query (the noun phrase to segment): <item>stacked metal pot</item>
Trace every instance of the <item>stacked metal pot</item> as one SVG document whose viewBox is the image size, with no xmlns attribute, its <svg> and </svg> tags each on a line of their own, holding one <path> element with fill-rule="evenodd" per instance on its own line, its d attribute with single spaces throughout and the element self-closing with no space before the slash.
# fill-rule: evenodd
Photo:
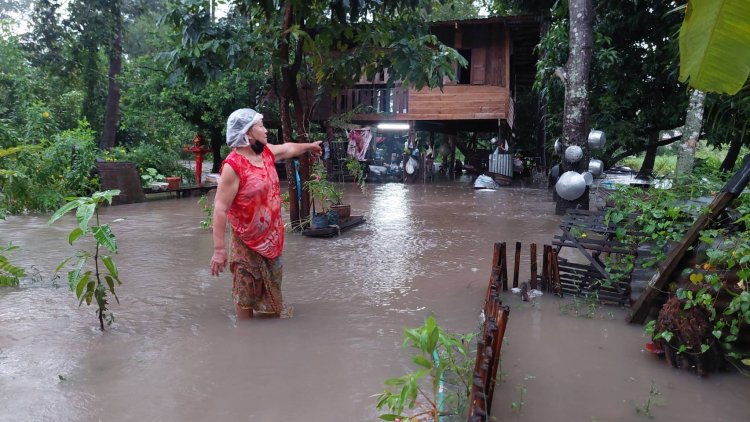
<svg viewBox="0 0 750 422">
<path fill-rule="evenodd" d="M 582 174 L 575 171 L 567 171 L 560 176 L 555 185 L 555 189 L 558 195 L 565 200 L 572 201 L 577 199 L 583 195 L 587 187 L 593 183 L 594 178 L 602 176 L 603 170 L 603 161 L 592 158 L 589 162 L 589 171 Z M 563 155 L 566 161 L 572 164 L 580 161 L 583 157 L 583 151 L 581 147 L 577 145 L 570 145 L 563 151 L 561 142 L 556 139 L 555 146 L 555 152 L 559 155 Z M 602 149 L 605 144 L 606 140 L 604 132 L 596 130 L 592 130 L 588 137 L 588 147 L 592 150 Z"/>
</svg>

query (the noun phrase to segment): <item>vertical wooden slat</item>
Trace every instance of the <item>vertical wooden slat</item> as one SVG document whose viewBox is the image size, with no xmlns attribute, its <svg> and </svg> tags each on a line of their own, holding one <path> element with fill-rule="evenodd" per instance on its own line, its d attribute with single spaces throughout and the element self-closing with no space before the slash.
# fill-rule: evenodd
<svg viewBox="0 0 750 422">
<path fill-rule="evenodd" d="M 519 270 L 520 265 L 520 261 L 521 247 L 522 247 L 521 242 L 516 242 L 515 255 L 514 267 L 513 282 L 513 286 L 511 287 L 517 288 L 518 286 Z"/>
<path fill-rule="evenodd" d="M 551 278 L 550 259 L 552 249 L 551 245 L 544 245 L 543 266 L 543 273 L 542 277 L 543 283 L 543 290 L 547 292 L 550 291 Z"/>
<path fill-rule="evenodd" d="M 500 274 L 502 281 L 502 291 L 508 291 L 508 283 L 507 264 L 506 243 L 502 241 L 501 246 L 500 256 L 501 262 L 501 267 Z"/>
<path fill-rule="evenodd" d="M 558 264 L 558 258 L 557 253 L 553 250 L 550 258 L 551 262 L 551 266 L 554 282 L 554 288 L 555 294 L 557 294 L 561 297 L 563 297 L 563 292 L 561 286 L 559 269 Z"/>
<path fill-rule="evenodd" d="M 530 247 L 530 254 L 531 266 L 530 264 L 531 279 L 530 281 L 532 289 L 537 289 L 537 271 L 536 244 L 531 242 Z"/>
<path fill-rule="evenodd" d="M 499 306 L 495 315 L 496 329 L 494 336 L 493 349 L 491 370 L 490 374 L 491 378 L 488 382 L 487 395 L 487 402 L 486 406 L 487 414 L 490 414 L 492 405 L 492 399 L 494 395 L 494 388 L 496 384 L 496 378 L 500 368 L 500 364 L 502 343 L 506 329 L 509 311 L 508 306 Z"/>
</svg>

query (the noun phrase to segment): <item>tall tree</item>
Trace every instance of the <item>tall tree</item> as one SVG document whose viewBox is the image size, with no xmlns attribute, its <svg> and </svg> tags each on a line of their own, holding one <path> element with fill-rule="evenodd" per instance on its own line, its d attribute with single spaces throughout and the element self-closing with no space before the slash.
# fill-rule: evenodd
<svg viewBox="0 0 750 422">
<path fill-rule="evenodd" d="M 110 29 L 107 34 L 112 38 L 111 43 L 106 45 L 106 49 L 109 62 L 108 81 L 108 87 L 103 128 L 99 144 L 100 148 L 105 149 L 110 149 L 115 146 L 118 126 L 120 115 L 120 103 L 121 93 L 119 77 L 122 70 L 122 52 L 123 22 L 121 6 L 121 0 L 109 0 L 107 10 L 109 17 Z"/>
<path fill-rule="evenodd" d="M 123 31 L 122 0 L 71 0 L 69 4 L 69 17 L 65 22 L 75 39 L 73 50 L 75 61 L 79 64 L 84 88 L 84 99 L 83 112 L 93 128 L 100 134 L 100 147 L 105 149 L 114 146 L 119 119 L 120 85 L 118 78 L 122 68 L 122 39 Z M 107 79 L 101 78 L 103 63 L 102 56 L 107 57 Z"/>
<path fill-rule="evenodd" d="M 58 0 L 37 0 L 34 5 L 34 9 L 31 18 L 32 30 L 24 36 L 24 45 L 29 54 L 29 59 L 32 64 L 52 75 L 63 76 L 69 71 L 68 64 L 63 54 L 65 44 L 68 40 L 65 31 L 58 18 L 60 4 Z"/>
<path fill-rule="evenodd" d="M 676 169 L 676 173 L 680 175 L 688 174 L 693 170 L 695 154 L 700 136 L 703 118 L 705 98 L 705 92 L 696 89 L 692 90 L 682 133 L 682 141 L 678 153 Z"/>
<path fill-rule="evenodd" d="M 72 51 L 72 58 L 77 67 L 76 71 L 80 74 L 81 83 L 84 95 L 82 111 L 94 131 L 100 134 L 103 126 L 103 115 L 104 103 L 106 95 L 106 86 L 102 77 L 100 54 L 103 40 L 109 39 L 109 32 L 106 18 L 110 14 L 101 12 L 101 0 L 70 0 L 69 5 L 69 17 L 63 22 L 73 36 Z"/>
<path fill-rule="evenodd" d="M 564 69 L 558 69 L 558 74 L 565 84 L 565 98 L 563 116 L 563 132 L 562 141 L 563 149 L 572 146 L 579 146 L 583 151 L 583 157 L 575 163 L 563 160 L 561 171 L 567 171 L 571 170 L 581 173 L 588 170 L 588 164 L 590 157 L 587 143 L 589 130 L 589 101 L 588 97 L 589 89 L 589 76 L 593 51 L 593 9 L 591 0 L 569 0 L 569 54 Z M 575 201 L 569 201 L 559 198 L 556 204 L 556 213 L 561 214 L 568 208 L 582 207 L 587 210 L 589 206 L 588 188 L 583 195 Z"/>
<path fill-rule="evenodd" d="M 591 128 L 602 130 L 606 133 L 608 141 L 604 149 L 591 152 L 595 157 L 603 160 L 606 168 L 616 164 L 620 159 L 646 151 L 646 158 L 641 169 L 643 177 L 650 176 L 658 147 L 676 141 L 659 139 L 659 133 L 683 126 L 688 93 L 677 81 L 677 41 L 674 36 L 681 22 L 681 15 L 671 12 L 675 5 L 659 0 L 622 1 L 618 0 L 598 0 L 594 27 L 594 57 L 590 78 L 589 100 Z M 568 30 L 565 14 L 561 14 L 559 5 L 553 12 L 550 28 L 539 47 L 543 52 L 535 85 L 548 101 L 549 112 L 545 120 L 548 132 L 558 135 L 562 130 L 562 99 L 560 95 L 562 87 L 557 80 L 549 76 L 556 65 L 567 60 Z"/>
</svg>

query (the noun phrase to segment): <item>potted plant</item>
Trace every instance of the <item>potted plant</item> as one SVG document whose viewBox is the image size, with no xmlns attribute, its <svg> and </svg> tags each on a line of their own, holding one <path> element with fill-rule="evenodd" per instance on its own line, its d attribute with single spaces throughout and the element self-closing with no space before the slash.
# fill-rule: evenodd
<svg viewBox="0 0 750 422">
<path fill-rule="evenodd" d="M 309 181 L 304 182 L 305 187 L 311 195 L 312 199 L 312 207 L 311 228 L 315 229 L 325 227 L 331 224 L 338 224 L 339 215 L 337 211 L 333 211 L 329 204 L 333 204 L 340 203 L 342 196 L 341 192 L 336 185 L 327 179 L 327 173 L 322 162 L 318 162 L 313 165 Z M 316 212 L 316 200 L 320 205 L 321 209 L 320 213 Z"/>
<path fill-rule="evenodd" d="M 166 181 L 168 184 L 168 189 L 171 190 L 178 190 L 180 186 L 181 180 L 181 176 L 169 176 L 171 177 L 166 177 Z"/>
<path fill-rule="evenodd" d="M 161 174 L 155 169 L 151 167 L 145 169 L 144 173 L 141 176 L 142 181 L 144 187 L 149 188 L 153 191 L 158 192 L 167 190 L 169 184 L 165 181 L 165 177 Z"/>
</svg>

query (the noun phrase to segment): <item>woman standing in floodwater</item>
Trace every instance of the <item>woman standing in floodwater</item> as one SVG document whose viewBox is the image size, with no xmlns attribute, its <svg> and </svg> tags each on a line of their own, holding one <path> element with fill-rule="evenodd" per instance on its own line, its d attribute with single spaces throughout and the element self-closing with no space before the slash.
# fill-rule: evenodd
<svg viewBox="0 0 750 422">
<path fill-rule="evenodd" d="M 230 222 L 230 244 L 231 256 L 229 263 L 233 278 L 232 294 L 238 319 L 252 318 L 254 312 L 263 315 L 282 317 L 292 316 L 290 311 L 284 307 L 281 290 L 282 272 L 281 254 L 283 250 L 284 236 L 279 181 L 275 166 L 275 159 L 283 160 L 299 156 L 307 152 L 317 155 L 321 154 L 320 141 L 305 144 L 289 143 L 278 145 L 267 144 L 267 131 L 262 122 L 262 115 L 250 108 L 235 110 L 227 119 L 226 141 L 232 151 L 223 162 L 215 200 L 213 234 L 214 250 L 210 265 L 212 274 L 218 276 L 225 268 L 228 261 L 225 243 L 226 221 Z"/>
</svg>

